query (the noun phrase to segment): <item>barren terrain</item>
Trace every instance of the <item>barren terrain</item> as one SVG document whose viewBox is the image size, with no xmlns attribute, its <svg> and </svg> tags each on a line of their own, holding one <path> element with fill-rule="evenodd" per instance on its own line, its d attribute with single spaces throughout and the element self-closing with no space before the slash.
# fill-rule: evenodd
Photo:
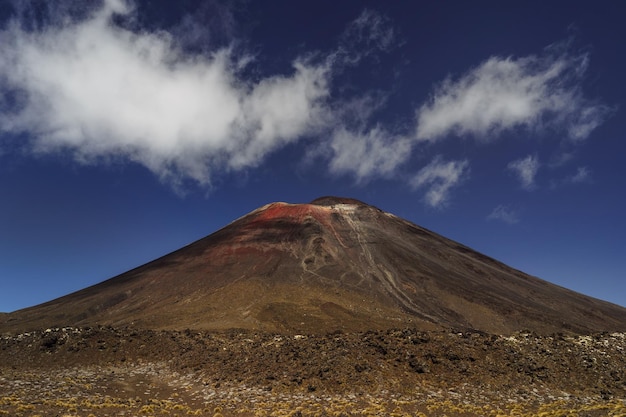
<svg viewBox="0 0 626 417">
<path fill-rule="evenodd" d="M 12 416 L 134 416 L 138 415 L 263 416 L 347 416 L 351 415 L 408 416 L 626 416 L 626 333 L 579 336 L 558 334 L 545 336 L 522 332 L 507 336 L 496 336 L 474 331 L 421 331 L 409 329 L 314 335 L 290 335 L 233 330 L 227 332 L 157 331 L 122 328 L 99 327 L 55 329 L 3 336 L 0 340 L 0 414 Z"/>
</svg>

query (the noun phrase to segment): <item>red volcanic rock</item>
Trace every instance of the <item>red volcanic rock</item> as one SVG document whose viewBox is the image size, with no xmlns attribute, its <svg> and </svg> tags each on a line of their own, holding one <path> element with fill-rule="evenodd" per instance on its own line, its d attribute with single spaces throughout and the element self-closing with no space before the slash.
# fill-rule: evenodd
<svg viewBox="0 0 626 417">
<path fill-rule="evenodd" d="M 337 330 L 367 330 L 409 326 L 425 330 L 443 327 L 471 328 L 493 333 L 507 333 L 527 328 L 540 333 L 555 332 L 626 331 L 626 309 L 564 289 L 516 270 L 460 244 L 355 199 L 322 196 L 309 204 L 272 203 L 258 209 L 212 234 L 177 251 L 97 285 L 35 307 L 0 316 L 0 331 L 52 327 L 97 325 L 130 325 L 147 328 L 247 329 L 279 332 L 316 333 Z"/>
</svg>

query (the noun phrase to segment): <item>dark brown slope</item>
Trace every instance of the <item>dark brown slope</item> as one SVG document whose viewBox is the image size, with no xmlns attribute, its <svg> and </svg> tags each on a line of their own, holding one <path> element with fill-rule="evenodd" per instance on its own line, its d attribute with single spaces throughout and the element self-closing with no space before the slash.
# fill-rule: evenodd
<svg viewBox="0 0 626 417">
<path fill-rule="evenodd" d="M 527 275 L 455 242 L 357 200 L 325 197 L 308 204 L 273 203 L 258 209 L 205 238 L 152 262 L 97 285 L 41 305 L 15 312 L 0 318 L 2 331 L 28 330 L 33 328 L 96 325 L 128 325 L 151 328 L 197 328 L 212 329 L 241 328 L 287 332 L 327 332 L 335 329 L 354 330 L 410 326 L 426 329 L 441 327 L 472 328 L 495 333 L 506 333 L 522 329 L 546 332 L 626 331 L 626 309 L 573 292 Z"/>
</svg>

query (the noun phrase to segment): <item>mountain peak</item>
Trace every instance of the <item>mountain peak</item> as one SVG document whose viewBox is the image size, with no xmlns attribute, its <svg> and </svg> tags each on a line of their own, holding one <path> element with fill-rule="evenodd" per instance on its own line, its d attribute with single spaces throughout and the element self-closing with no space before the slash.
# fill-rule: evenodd
<svg viewBox="0 0 626 417">
<path fill-rule="evenodd" d="M 338 204 L 347 205 L 354 205 L 369 206 L 369 205 L 359 200 L 352 198 L 332 196 L 324 196 L 315 199 L 309 203 L 313 205 L 327 206 L 340 205 Z"/>
</svg>

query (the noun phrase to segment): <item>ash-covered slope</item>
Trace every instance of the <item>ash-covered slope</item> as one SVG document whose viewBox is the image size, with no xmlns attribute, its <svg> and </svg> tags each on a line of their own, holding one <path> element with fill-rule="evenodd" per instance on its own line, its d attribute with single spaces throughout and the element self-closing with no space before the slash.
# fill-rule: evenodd
<svg viewBox="0 0 626 417">
<path fill-rule="evenodd" d="M 408 326 L 429 329 L 440 327 L 471 328 L 494 333 L 505 333 L 525 329 L 542 332 L 626 331 L 626 309 L 570 291 L 525 274 L 457 243 L 388 213 L 353 199 L 324 197 L 307 204 L 272 203 L 258 209 L 205 238 L 152 262 L 94 286 L 44 304 L 12 313 L 0 318 L 0 331 L 48 327 L 81 326 L 100 324 L 179 329 L 190 328 L 214 329 L 243 328 L 284 332 L 327 332 L 338 329 L 359 330 Z"/>
</svg>

